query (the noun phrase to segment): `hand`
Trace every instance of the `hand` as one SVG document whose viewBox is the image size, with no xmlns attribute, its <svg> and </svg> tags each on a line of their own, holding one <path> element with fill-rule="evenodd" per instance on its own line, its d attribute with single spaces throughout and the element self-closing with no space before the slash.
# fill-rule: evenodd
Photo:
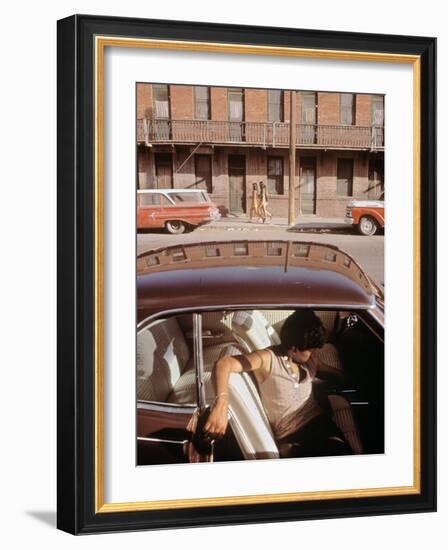
<svg viewBox="0 0 448 550">
<path fill-rule="evenodd" d="M 204 435 L 208 435 L 210 439 L 215 440 L 221 438 L 225 434 L 228 422 L 228 404 L 227 399 L 220 398 L 216 402 L 211 411 L 207 421 L 204 427 Z"/>
</svg>

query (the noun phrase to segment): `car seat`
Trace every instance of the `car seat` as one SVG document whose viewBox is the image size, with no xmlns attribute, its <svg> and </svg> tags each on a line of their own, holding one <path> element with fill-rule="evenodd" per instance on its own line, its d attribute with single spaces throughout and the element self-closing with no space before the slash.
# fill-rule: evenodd
<svg viewBox="0 0 448 550">
<path fill-rule="evenodd" d="M 165 402 L 179 379 L 185 370 L 190 359 L 190 351 L 176 318 L 170 317 L 155 322 L 149 327 L 140 332 L 137 337 L 136 354 L 137 378 L 137 399 L 149 401 Z"/>
</svg>

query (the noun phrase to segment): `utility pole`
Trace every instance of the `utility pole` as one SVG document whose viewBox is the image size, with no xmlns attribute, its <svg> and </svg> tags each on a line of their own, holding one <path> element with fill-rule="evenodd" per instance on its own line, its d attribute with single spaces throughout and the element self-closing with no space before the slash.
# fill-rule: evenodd
<svg viewBox="0 0 448 550">
<path fill-rule="evenodd" d="M 290 95 L 290 136 L 289 167 L 289 197 L 288 220 L 288 225 L 295 225 L 295 177 L 296 155 L 296 92 L 291 90 Z"/>
</svg>

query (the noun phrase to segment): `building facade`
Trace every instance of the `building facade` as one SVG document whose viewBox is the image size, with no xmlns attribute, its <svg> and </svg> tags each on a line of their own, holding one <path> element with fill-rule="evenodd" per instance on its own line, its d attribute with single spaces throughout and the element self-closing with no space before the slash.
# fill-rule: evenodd
<svg viewBox="0 0 448 550">
<path fill-rule="evenodd" d="M 253 183 L 265 182 L 268 190 L 269 210 L 274 216 L 286 218 L 288 213 L 291 94 L 288 90 L 253 89 L 137 83 L 137 188 L 202 188 L 207 190 L 223 215 L 248 215 Z M 347 203 L 354 198 L 378 198 L 384 188 L 384 97 L 379 95 L 299 91 L 295 93 L 295 140 L 296 148 L 295 181 L 296 215 L 332 217 L 343 217 Z"/>
</svg>

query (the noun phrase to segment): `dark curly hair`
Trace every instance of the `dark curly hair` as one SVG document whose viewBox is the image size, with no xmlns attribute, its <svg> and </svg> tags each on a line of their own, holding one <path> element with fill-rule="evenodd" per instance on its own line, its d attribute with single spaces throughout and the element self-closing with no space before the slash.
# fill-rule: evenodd
<svg viewBox="0 0 448 550">
<path fill-rule="evenodd" d="M 324 344 L 326 340 L 326 333 L 321 321 L 312 310 L 297 310 L 286 319 L 280 331 L 280 338 L 282 347 L 286 351 L 293 347 L 295 347 L 302 351 L 309 350 L 315 348 L 321 348 Z"/>
</svg>

